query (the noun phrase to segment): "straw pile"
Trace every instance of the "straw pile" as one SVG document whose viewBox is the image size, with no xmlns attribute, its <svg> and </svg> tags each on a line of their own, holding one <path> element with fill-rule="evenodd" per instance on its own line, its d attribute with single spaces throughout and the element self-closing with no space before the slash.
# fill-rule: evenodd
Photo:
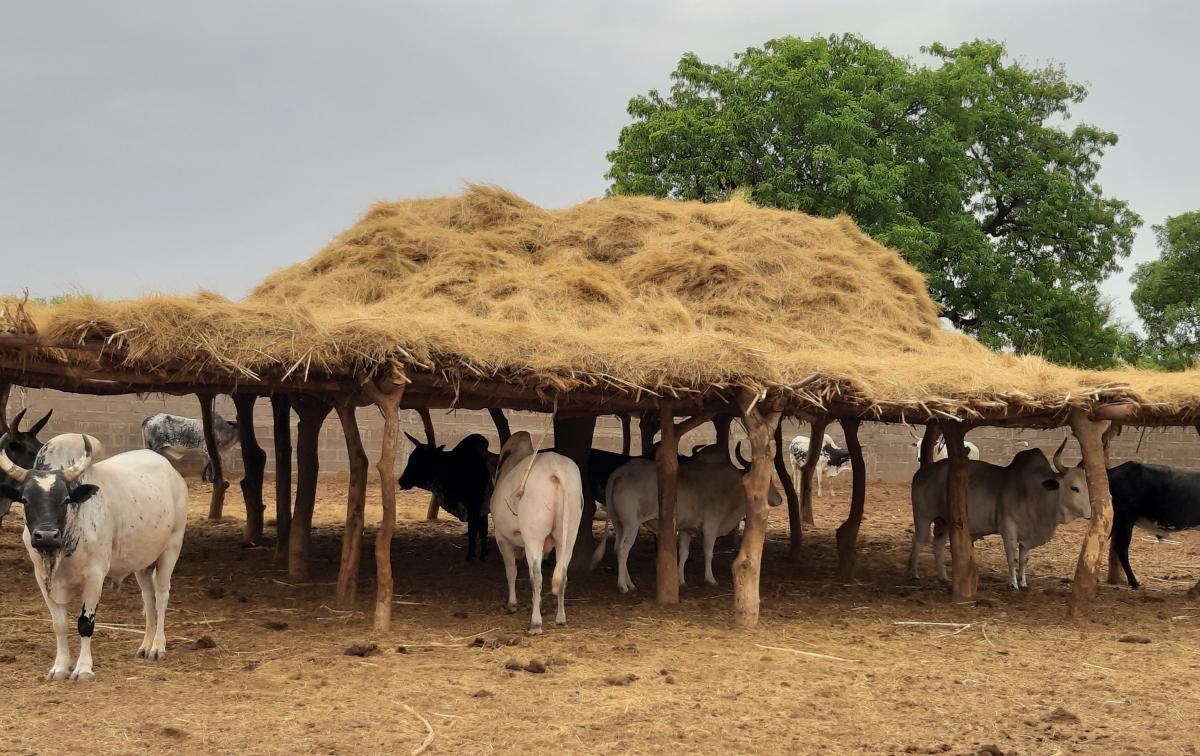
<svg viewBox="0 0 1200 756">
<path fill-rule="evenodd" d="M 894 252 L 867 238 L 848 217 L 825 219 L 753 206 L 737 199 L 715 205 L 623 196 L 593 201 L 563 210 L 544 210 L 497 188 L 473 186 L 459 197 L 382 203 L 308 261 L 275 272 L 239 303 L 211 294 L 105 302 L 85 297 L 31 313 L 39 333 L 57 343 L 109 337 L 120 345 L 127 366 L 215 370 L 248 376 L 295 374 L 354 375 L 391 359 L 417 370 L 464 377 L 488 377 L 533 387 L 563 390 L 584 386 L 685 393 L 738 384 L 757 388 L 802 383 L 805 400 L 849 399 L 887 407 L 995 408 L 1015 404 L 1030 412 L 1088 398 L 1160 403 L 1164 411 L 1200 407 L 1198 374 L 1088 373 L 1055 367 L 1037 358 L 995 354 L 965 336 L 942 330 L 923 277 Z"/>
</svg>

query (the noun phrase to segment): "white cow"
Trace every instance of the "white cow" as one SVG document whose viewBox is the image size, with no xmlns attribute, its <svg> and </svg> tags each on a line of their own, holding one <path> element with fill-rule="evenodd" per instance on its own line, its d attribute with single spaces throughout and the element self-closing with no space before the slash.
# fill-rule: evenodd
<svg viewBox="0 0 1200 756">
<path fill-rule="evenodd" d="M 83 438 L 83 454 L 73 465 L 52 470 L 19 468 L 0 450 L 0 469 L 17 483 L 5 493 L 23 504 L 25 524 L 23 539 L 51 616 L 57 640 L 56 657 L 47 679 L 89 680 L 93 678 L 91 644 L 97 606 L 106 576 L 118 580 L 134 572 L 142 591 L 146 628 L 137 656 L 153 660 L 166 658 L 165 619 L 171 576 L 183 542 L 187 511 L 187 486 L 167 460 L 148 450 L 131 451 L 93 464 L 89 441 Z M 73 671 L 67 639 L 67 611 L 76 590 L 81 594 L 82 609 L 77 621 L 81 649 Z"/>
<path fill-rule="evenodd" d="M 38 452 L 33 464 L 33 469 L 42 470 L 63 469 L 74 465 L 85 453 L 85 441 L 90 450 L 92 465 L 106 458 L 104 446 L 95 436 L 76 434 L 61 434 L 50 439 Z"/>
<path fill-rule="evenodd" d="M 583 489 L 578 466 L 568 457 L 549 451 L 535 452 L 529 434 L 523 431 L 512 435 L 501 449 L 496 480 L 490 502 L 496 543 L 504 561 L 508 586 L 506 609 L 509 613 L 516 612 L 516 551 L 524 550 L 529 570 L 532 594 L 532 611 L 528 634 L 542 634 L 541 597 L 543 556 L 555 549 L 555 564 L 551 587 L 558 600 L 556 625 L 566 625 L 565 596 L 568 563 L 571 559 L 583 512 Z"/>
<path fill-rule="evenodd" d="M 832 478 L 839 475 L 849 463 L 849 449 L 838 447 L 830 435 L 825 433 L 814 473 L 818 496 L 823 496 L 822 483 L 823 478 Z M 789 444 L 789 452 L 792 462 L 792 477 L 798 483 L 801 478 L 801 469 L 806 462 L 810 443 L 810 436 L 796 435 Z"/>
<path fill-rule="evenodd" d="M 728 453 L 716 447 L 716 453 L 702 452 L 679 460 L 676 509 L 680 585 L 685 585 L 684 572 L 693 533 L 699 533 L 703 539 L 706 584 L 717 584 L 711 568 L 716 539 L 734 530 L 746 515 L 746 495 L 742 480 L 747 471 L 738 468 L 729 460 Z M 653 531 L 658 515 L 658 487 L 656 461 L 637 457 L 618 469 L 609 478 L 606 511 L 613 530 L 618 564 L 617 588 L 622 593 L 635 590 L 628 571 L 627 560 L 641 525 L 649 523 Z M 607 529 L 593 557 L 593 567 L 603 558 L 608 533 Z M 768 496 L 769 506 L 778 506 L 783 500 L 772 484 Z"/>
<path fill-rule="evenodd" d="M 968 491 L 967 526 L 973 539 L 998 533 L 1002 536 L 1009 572 L 1009 584 L 1012 589 L 1027 588 L 1026 567 L 1030 551 L 1050 541 L 1058 526 L 1080 517 L 1090 518 L 1091 510 L 1084 470 L 1080 467 L 1067 469 L 1060 463 L 1065 440 L 1050 463 L 1039 448 L 1018 453 L 1007 467 L 979 461 L 971 461 Z M 944 549 L 947 539 L 945 524 L 949 515 L 946 504 L 948 461 L 940 461 L 922 467 L 914 476 L 912 486 L 914 532 L 908 568 L 909 579 L 918 579 L 917 563 L 921 544 L 929 541 L 929 525 L 934 525 L 933 551 L 938 577 L 945 581 Z"/>
</svg>

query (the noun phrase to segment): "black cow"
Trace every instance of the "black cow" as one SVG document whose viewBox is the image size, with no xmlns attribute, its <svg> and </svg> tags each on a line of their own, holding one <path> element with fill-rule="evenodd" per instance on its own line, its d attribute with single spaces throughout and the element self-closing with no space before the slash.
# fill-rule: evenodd
<svg viewBox="0 0 1200 756">
<path fill-rule="evenodd" d="M 1164 466 L 1130 461 L 1108 470 L 1109 485 L 1113 503 L 1113 522 L 1111 552 L 1119 559 L 1131 588 L 1138 588 L 1139 584 L 1130 566 L 1128 552 L 1134 526 L 1148 530 L 1160 538 L 1169 532 L 1200 527 L 1200 472 L 1179 470 Z"/>
<path fill-rule="evenodd" d="M 419 488 L 441 494 L 441 507 L 450 514 L 467 524 L 468 546 L 466 560 L 474 560 L 476 539 L 480 545 L 479 552 L 481 561 L 486 559 L 488 527 L 487 516 L 487 505 L 492 473 L 498 456 L 489 452 L 487 438 L 478 434 L 471 434 L 461 440 L 452 451 L 446 451 L 443 446 L 422 443 L 411 435 L 405 433 L 415 447 L 399 480 L 400 489 Z"/>
<path fill-rule="evenodd" d="M 48 411 L 45 415 L 26 431 L 20 431 L 19 426 L 27 409 L 22 409 L 7 428 L 6 442 L 3 450 L 11 460 L 19 466 L 25 468 L 32 468 L 36 457 L 43 444 L 36 437 L 50 420 L 53 410 Z M 0 494 L 0 524 L 10 510 L 12 501 L 8 498 Z M 15 481 L 0 471 L 0 485 L 15 485 Z M 4 408 L 0 407 L 0 416 Z"/>
</svg>

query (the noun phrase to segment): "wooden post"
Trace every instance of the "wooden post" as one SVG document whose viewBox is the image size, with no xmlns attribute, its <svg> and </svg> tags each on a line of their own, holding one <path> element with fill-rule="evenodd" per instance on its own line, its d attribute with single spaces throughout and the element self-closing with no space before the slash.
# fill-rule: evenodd
<svg viewBox="0 0 1200 756">
<path fill-rule="evenodd" d="M 934 462 L 935 458 L 937 442 L 941 437 L 941 429 L 936 423 L 929 423 L 921 440 L 919 448 L 919 465 L 923 467 Z"/>
<path fill-rule="evenodd" d="M 219 450 L 216 440 L 213 426 L 214 422 L 214 414 L 215 394 L 209 393 L 199 393 L 198 397 L 201 409 L 204 438 L 212 476 L 212 491 L 208 516 L 212 521 L 222 518 L 225 491 L 229 484 L 225 479 Z"/>
<path fill-rule="evenodd" d="M 630 455 L 632 446 L 632 419 L 629 414 L 625 413 L 617 416 L 622 426 L 622 454 L 627 456 Z"/>
<path fill-rule="evenodd" d="M 489 408 L 488 411 L 492 419 L 496 429 L 499 442 L 501 448 L 508 441 L 511 436 L 511 431 L 509 423 L 502 408 Z"/>
<path fill-rule="evenodd" d="M 263 484 L 267 455 L 257 441 L 254 422 L 254 408 L 258 396 L 251 394 L 233 394 L 233 400 L 236 407 L 239 441 L 244 470 L 244 474 L 240 483 L 246 510 L 246 522 L 244 540 L 247 545 L 258 545 L 263 541 L 264 517 Z"/>
<path fill-rule="evenodd" d="M 1103 436 L 1107 428 L 1107 421 L 1092 421 L 1085 410 L 1074 408 L 1069 415 L 1070 426 L 1081 448 L 1092 514 L 1080 552 L 1068 605 L 1069 615 L 1075 619 L 1085 615 L 1097 593 L 1100 567 L 1108 552 L 1112 521 L 1112 503 L 1108 483 Z"/>
<path fill-rule="evenodd" d="M 316 496 L 319 468 L 319 457 L 318 444 L 321 427 L 332 407 L 323 397 L 295 395 L 291 400 L 299 418 L 297 433 L 296 459 L 297 463 L 297 484 L 294 508 L 289 536 L 288 557 L 288 571 L 291 578 L 306 579 L 310 576 L 309 561 L 311 546 L 311 528 Z"/>
<path fill-rule="evenodd" d="M 596 509 L 595 493 L 589 473 L 590 456 L 596 421 L 596 415 L 582 416 L 577 415 L 572 417 L 555 417 L 553 421 L 554 443 L 555 451 L 568 457 L 578 466 L 583 487 L 584 505 L 571 563 L 576 569 L 589 570 L 592 553 L 595 547 L 595 540 L 592 527 Z"/>
<path fill-rule="evenodd" d="M 367 396 L 373 400 L 384 418 L 384 429 L 380 454 L 377 468 L 380 480 L 383 513 L 375 544 L 377 574 L 376 601 L 374 617 L 374 628 L 381 632 L 389 632 L 392 608 L 393 578 L 391 563 L 391 545 L 394 533 L 396 517 L 396 492 L 397 484 L 395 468 L 399 435 L 399 408 L 405 389 L 404 377 L 402 373 L 386 373 L 374 382 L 368 382 L 364 387 Z"/>
<path fill-rule="evenodd" d="M 803 527 L 801 512 L 801 505 L 789 470 L 786 463 L 784 446 L 782 436 L 782 421 L 775 428 L 775 450 L 774 459 L 775 471 L 784 489 L 788 511 L 790 543 L 789 554 L 789 559 L 796 562 L 801 558 L 802 550 Z"/>
<path fill-rule="evenodd" d="M 286 557 L 290 534 L 291 506 L 292 450 L 291 440 L 290 401 L 285 394 L 272 394 L 271 399 L 276 482 L 275 489 L 276 527 L 276 562 Z"/>
<path fill-rule="evenodd" d="M 664 400 L 659 407 L 659 426 L 661 430 L 661 440 L 656 455 L 658 501 L 656 577 L 656 598 L 660 605 L 679 604 L 679 580 L 677 536 L 676 529 L 676 506 L 678 483 L 678 445 L 679 437 L 674 420 L 673 403 Z"/>
<path fill-rule="evenodd" d="M 657 413 L 645 412 L 639 420 L 639 429 L 641 456 L 649 458 L 654 455 L 654 438 L 658 431 L 659 417 Z"/>
<path fill-rule="evenodd" d="M 847 518 L 837 530 L 836 537 L 840 575 L 843 581 L 848 582 L 852 581 L 856 559 L 856 546 L 865 506 L 866 480 L 866 471 L 862 448 L 858 435 L 860 420 L 856 418 L 840 418 L 839 422 L 843 429 L 852 467 L 852 484 L 851 507 Z"/>
<path fill-rule="evenodd" d="M 952 593 L 955 600 L 965 600 L 974 596 L 978 582 L 978 572 L 973 553 L 973 541 L 968 527 L 967 510 L 970 469 L 968 455 L 964 442 L 967 427 L 957 422 L 946 422 L 941 424 L 941 431 L 945 438 L 948 463 L 947 490 L 948 529 L 952 556 Z"/>
<path fill-rule="evenodd" d="M 428 408 L 422 407 L 418 407 L 417 411 L 422 421 L 426 439 L 426 443 L 432 446 L 436 446 L 436 440 L 435 431 Z M 441 506 L 443 502 L 443 497 L 440 490 L 434 490 L 431 494 L 426 516 L 426 521 L 434 521 L 438 519 Z"/>
<path fill-rule="evenodd" d="M 335 406 L 344 435 L 349 463 L 349 483 L 347 497 L 346 516 L 336 593 L 337 602 L 344 606 L 353 604 L 356 599 L 364 524 L 364 516 L 368 469 L 368 460 L 362 444 L 353 397 L 341 397 Z"/>
<path fill-rule="evenodd" d="M 742 478 L 747 500 L 746 524 L 738 554 L 733 564 L 735 624 L 740 627 L 755 627 L 758 621 L 760 600 L 759 582 L 769 507 L 768 496 L 771 480 L 774 430 L 782 414 L 774 409 L 761 406 L 756 393 L 745 388 L 738 391 L 738 403 L 751 447 L 751 468 Z"/>
<path fill-rule="evenodd" d="M 827 416 L 818 416 L 811 421 L 810 426 L 809 447 L 805 462 L 801 469 L 800 479 L 800 505 L 803 524 L 814 525 L 813 506 L 812 502 L 816 469 L 822 449 L 824 437 L 829 420 Z"/>
</svg>

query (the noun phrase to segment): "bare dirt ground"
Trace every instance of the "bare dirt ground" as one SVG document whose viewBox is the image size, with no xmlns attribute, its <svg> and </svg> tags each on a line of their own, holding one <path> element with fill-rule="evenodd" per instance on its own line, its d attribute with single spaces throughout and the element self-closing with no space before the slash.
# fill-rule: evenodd
<svg viewBox="0 0 1200 756">
<path fill-rule="evenodd" d="M 1137 534 L 1132 557 L 1146 590 L 1104 587 L 1093 620 L 1079 625 L 1065 619 L 1066 580 L 1071 574 L 1083 523 L 1061 529 L 1053 543 L 1033 553 L 1031 591 L 1007 591 L 1001 548 L 995 538 L 979 543 L 983 598 L 956 606 L 931 576 L 918 588 L 904 583 L 910 524 L 906 485 L 870 487 L 856 584 L 844 585 L 835 578 L 833 530 L 848 508 L 846 487 L 817 501 L 817 526 L 807 534 L 807 558 L 799 565 L 786 561 L 786 512 L 774 510 L 762 585 L 762 622 L 753 632 L 731 628 L 730 550 L 717 553 L 718 587 L 686 587 L 680 607 L 665 609 L 653 604 L 653 539 L 640 539 L 631 565 L 638 594 L 618 596 L 611 567 L 572 576 L 568 589 L 569 627 L 527 639 L 528 581 L 520 576 L 521 612 L 505 616 L 503 567 L 495 550 L 485 565 L 464 562 L 464 526 L 452 521 L 423 522 L 426 494 L 403 494 L 394 555 L 398 594 L 392 633 L 379 636 L 370 627 L 372 533 L 367 537 L 358 611 L 337 611 L 332 602 L 345 490 L 341 477 L 322 479 L 314 539 L 314 581 L 296 585 L 273 559 L 274 548 L 242 548 L 239 489 L 230 487 L 225 521 L 206 521 L 208 487 L 193 484 L 188 539 L 176 575 L 168 619 L 169 657 L 157 665 L 134 659 L 143 626 L 136 584 L 104 593 L 94 645 L 97 681 L 83 684 L 44 681 L 54 653 L 50 623 L 19 539 L 20 515 L 14 512 L 0 531 L 0 753 L 139 753 L 148 749 L 190 753 L 411 753 L 429 740 L 425 753 L 779 753 L 974 753 L 990 745 L 1006 753 L 1195 753 L 1200 699 L 1194 678 L 1200 666 L 1200 607 L 1183 596 L 1200 572 L 1200 535 L 1183 534 L 1177 543 L 1155 544 Z M 696 549 L 687 576 L 699 584 L 703 569 Z M 367 522 L 378 519 L 378 490 L 371 491 Z M 353 644 L 379 648 L 365 657 L 345 654 Z M 1130 634 L 1149 643 L 1122 642 Z M 932 575 L 927 551 L 922 571 Z"/>
</svg>

